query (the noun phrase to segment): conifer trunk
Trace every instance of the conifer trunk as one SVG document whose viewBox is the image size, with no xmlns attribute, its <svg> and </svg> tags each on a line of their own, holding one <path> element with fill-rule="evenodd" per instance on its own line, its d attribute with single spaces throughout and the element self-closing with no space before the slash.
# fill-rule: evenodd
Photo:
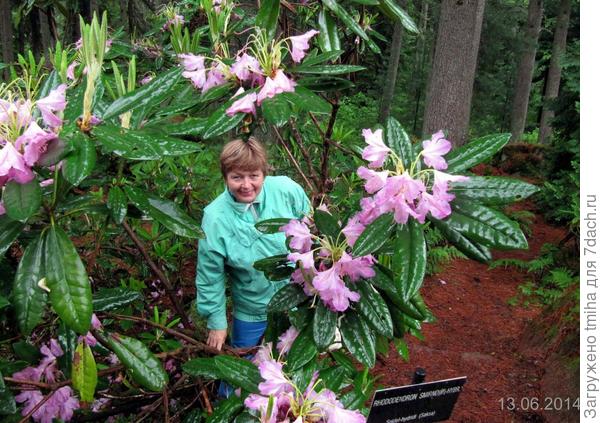
<svg viewBox="0 0 600 423">
<path fill-rule="evenodd" d="M 0 0 L 0 43 L 2 47 L 2 63 L 11 63 L 14 59 L 14 47 L 13 40 L 14 36 L 11 17 L 11 9 L 10 0 Z M 9 76 L 8 69 L 5 69 L 4 74 L 6 80 Z"/>
</svg>

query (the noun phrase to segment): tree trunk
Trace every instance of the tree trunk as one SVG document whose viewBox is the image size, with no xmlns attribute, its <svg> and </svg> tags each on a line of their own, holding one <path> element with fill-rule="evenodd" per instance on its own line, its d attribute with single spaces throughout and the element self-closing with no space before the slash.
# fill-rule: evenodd
<svg viewBox="0 0 600 423">
<path fill-rule="evenodd" d="M 129 27 L 128 10 L 128 0 L 119 0 L 120 16 L 121 20 L 121 24 L 124 28 L 124 29 L 127 34 L 131 34 L 131 28 Z"/>
<path fill-rule="evenodd" d="M 39 28 L 41 36 L 41 42 L 43 53 L 46 58 L 46 62 L 49 63 L 49 49 L 53 47 L 54 43 L 53 42 L 48 16 L 42 8 L 38 8 L 37 12 L 40 24 Z"/>
<path fill-rule="evenodd" d="M 571 0 L 561 0 L 554 35 L 552 51 L 544 95 L 543 107 L 540 121 L 540 125 L 538 143 L 546 143 L 551 135 L 552 130 L 550 122 L 554 116 L 554 112 L 549 108 L 550 102 L 558 96 L 560 84 L 561 70 L 561 60 L 566 48 L 566 44 L 570 14 Z"/>
<path fill-rule="evenodd" d="M 422 0 L 420 16 L 419 31 L 416 47 L 416 57 L 414 62 L 413 75 L 411 83 L 413 88 L 415 109 L 413 117 L 413 132 L 417 133 L 417 124 L 420 114 L 420 107 L 423 88 L 423 80 L 425 60 L 425 48 L 428 25 L 429 4 L 427 0 Z"/>
<path fill-rule="evenodd" d="M 30 25 L 30 47 L 33 54 L 36 59 L 38 59 L 44 55 L 44 48 L 42 43 L 41 32 L 39 31 L 40 25 L 40 17 L 36 10 L 32 10 L 28 17 Z"/>
<path fill-rule="evenodd" d="M 527 114 L 533 74 L 534 70 L 538 39 L 540 31 L 543 12 L 543 0 L 529 0 L 528 14 L 523 43 L 523 51 L 519 63 L 516 77 L 516 81 L 511 114 L 511 141 L 517 141 L 521 139 L 524 131 Z"/>
<path fill-rule="evenodd" d="M 428 137 L 433 133 L 441 129 L 445 131 L 446 136 L 456 145 L 462 145 L 467 140 L 473 89 L 485 2 L 485 0 L 443 0 L 442 3 L 433 64 L 428 85 L 423 130 L 423 136 Z"/>
<path fill-rule="evenodd" d="M 10 0 L 0 0 L 0 39 L 2 47 L 2 63 L 11 63 L 14 59 L 14 36 L 12 24 Z M 7 81 L 9 77 L 8 69 L 4 69 L 4 77 Z"/>
<path fill-rule="evenodd" d="M 390 53 L 386 77 L 384 81 L 382 96 L 382 100 L 380 105 L 379 118 L 379 122 L 383 123 L 389 117 L 391 106 L 395 91 L 399 63 L 402 44 L 402 38 L 404 29 L 400 21 L 396 21 L 393 30 L 392 43 L 390 49 Z M 399 3 L 402 8 L 406 8 L 406 0 L 401 0 Z"/>
</svg>

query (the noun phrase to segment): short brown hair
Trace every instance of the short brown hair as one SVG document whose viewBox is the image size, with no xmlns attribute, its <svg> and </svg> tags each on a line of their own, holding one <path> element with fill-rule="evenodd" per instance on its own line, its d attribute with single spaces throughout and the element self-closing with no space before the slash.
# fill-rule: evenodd
<svg viewBox="0 0 600 423">
<path fill-rule="evenodd" d="M 233 140 L 229 142 L 224 146 L 220 156 L 220 161 L 222 176 L 226 177 L 228 173 L 235 169 L 236 170 L 246 171 L 261 170 L 265 176 L 267 173 L 267 154 L 262 144 L 255 137 L 250 137 L 248 141 L 244 141 L 240 139 Z"/>
</svg>

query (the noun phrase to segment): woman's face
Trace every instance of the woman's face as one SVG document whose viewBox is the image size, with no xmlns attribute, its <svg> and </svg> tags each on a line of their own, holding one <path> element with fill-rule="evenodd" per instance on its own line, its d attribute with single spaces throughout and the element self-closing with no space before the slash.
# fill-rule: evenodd
<svg viewBox="0 0 600 423">
<path fill-rule="evenodd" d="M 238 202 L 245 203 L 252 203 L 261 191 L 264 180 L 264 173 L 260 170 L 249 171 L 237 170 L 228 171 L 226 178 L 226 183 L 229 190 Z"/>
</svg>

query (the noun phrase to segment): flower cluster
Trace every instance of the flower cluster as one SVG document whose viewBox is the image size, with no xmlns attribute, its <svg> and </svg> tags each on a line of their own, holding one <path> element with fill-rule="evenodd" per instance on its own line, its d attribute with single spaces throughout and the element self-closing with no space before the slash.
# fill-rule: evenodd
<svg viewBox="0 0 600 423">
<path fill-rule="evenodd" d="M 37 409 L 32 415 L 33 419 L 37 422 L 46 423 L 51 423 L 56 418 L 65 421 L 69 421 L 73 415 L 73 411 L 80 408 L 79 402 L 75 396 L 70 386 L 63 386 L 51 394 L 48 400 Z M 40 351 L 43 357 L 40 363 L 37 367 L 28 367 L 12 375 L 13 379 L 32 382 L 42 382 L 42 379 L 49 383 L 55 383 L 60 373 L 57 367 L 57 359 L 64 354 L 59 344 L 56 339 L 51 339 L 49 343 L 41 347 Z M 16 401 L 25 405 L 22 411 L 22 415 L 26 415 L 37 406 L 38 403 L 43 400 L 44 396 L 40 390 L 24 390 L 14 398 Z"/>
<path fill-rule="evenodd" d="M 318 376 L 318 372 L 314 373 L 306 389 L 300 390 L 283 371 L 283 363 L 272 358 L 271 344 L 267 344 L 262 346 L 253 361 L 258 365 L 260 374 L 264 381 L 258 385 L 260 394 L 249 394 L 244 403 L 246 407 L 256 411 L 262 423 L 299 423 L 307 421 L 329 423 L 364 423 L 367 419 L 357 411 L 345 409 L 341 402 L 337 400 L 335 393 L 328 389 L 319 387 L 322 383 Z M 277 345 L 281 358 L 289 349 L 298 332 L 293 326 L 281 336 Z"/>
<path fill-rule="evenodd" d="M 377 260 L 371 255 L 353 257 L 350 249 L 358 236 L 355 230 L 355 222 L 350 220 L 336 240 L 324 235 L 317 236 L 311 233 L 310 228 L 311 223 L 307 218 L 302 221 L 292 220 L 281 228 L 290 239 L 290 246 L 293 252 L 288 255 L 289 261 L 300 264 L 292 275 L 292 281 L 303 286 L 304 292 L 309 296 L 318 295 L 326 306 L 337 312 L 344 312 L 349 306 L 351 301 L 357 302 L 361 297 L 358 293 L 350 290 L 349 283 L 375 276 L 373 266 Z"/>
<path fill-rule="evenodd" d="M 411 164 L 406 168 L 399 157 L 383 142 L 381 129 L 373 132 L 369 129 L 363 129 L 363 136 L 368 146 L 363 150 L 362 157 L 369 162 L 368 167 L 361 166 L 357 170 L 358 176 L 365 180 L 365 191 L 373 196 L 361 199 L 361 210 L 353 220 L 353 230 L 358 233 L 379 216 L 393 211 L 395 221 L 400 224 L 405 224 L 411 216 L 422 224 L 428 214 L 438 219 L 442 219 L 451 214 L 450 201 L 454 200 L 454 195 L 448 192 L 450 188 L 449 183 L 468 180 L 467 176 L 453 175 L 441 171 L 447 169 L 447 164 L 443 156 L 451 150 L 451 143 L 445 139 L 442 131 L 435 133 L 430 140 L 424 141 L 422 150 Z M 392 160 L 392 169 L 382 169 L 388 157 Z M 420 169 L 419 163 L 421 158 L 428 168 Z"/>
<path fill-rule="evenodd" d="M 264 100 L 284 92 L 293 92 L 297 83 L 289 78 L 280 67 L 281 47 L 282 42 L 271 44 L 266 43 L 260 35 L 253 38 L 254 55 L 249 54 L 246 48 L 239 51 L 236 56 L 232 65 L 228 66 L 222 61 L 214 58 L 210 67 L 206 66 L 207 57 L 201 55 L 187 54 L 182 54 L 178 56 L 184 69 L 182 75 L 190 80 L 194 86 L 204 93 L 211 88 L 222 85 L 231 80 L 240 86 L 233 98 L 237 98 L 226 111 L 227 115 L 232 116 L 238 112 L 256 114 L 256 105 L 260 106 Z M 304 57 L 309 47 L 309 40 L 319 31 L 311 30 L 304 34 L 290 37 L 286 40 L 291 44 L 290 53 L 293 61 L 299 63 Z M 251 88 L 256 90 L 245 94 L 245 90 Z"/>
</svg>

